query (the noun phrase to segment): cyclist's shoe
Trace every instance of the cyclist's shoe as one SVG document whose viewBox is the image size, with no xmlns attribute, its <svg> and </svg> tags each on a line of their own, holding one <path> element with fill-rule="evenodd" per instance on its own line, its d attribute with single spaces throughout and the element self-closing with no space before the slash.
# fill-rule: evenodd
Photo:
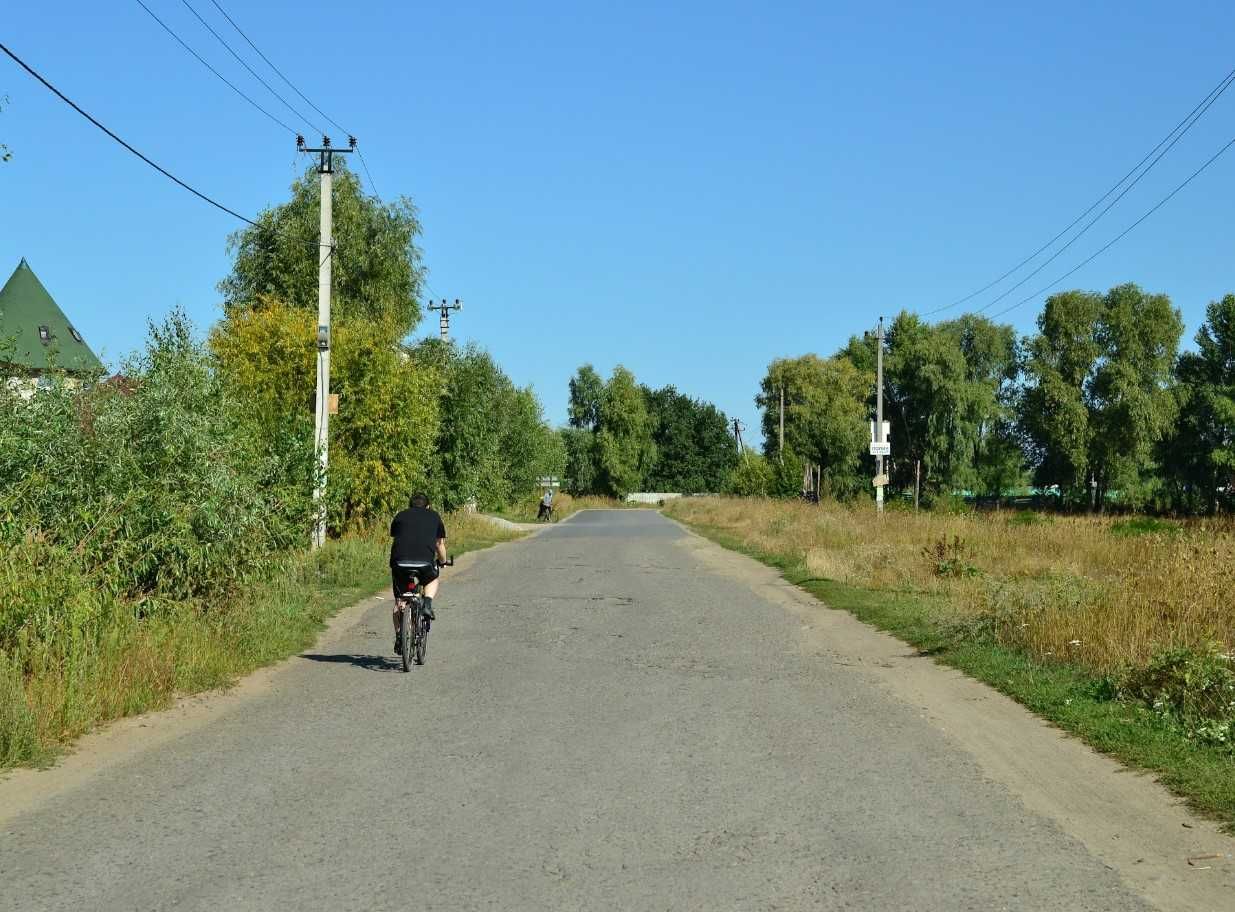
<svg viewBox="0 0 1235 912">
<path fill-rule="evenodd" d="M 435 614 L 433 610 L 432 598 L 426 597 L 422 601 L 423 609 L 423 613 L 426 618 L 430 620 L 435 620 Z"/>
</svg>

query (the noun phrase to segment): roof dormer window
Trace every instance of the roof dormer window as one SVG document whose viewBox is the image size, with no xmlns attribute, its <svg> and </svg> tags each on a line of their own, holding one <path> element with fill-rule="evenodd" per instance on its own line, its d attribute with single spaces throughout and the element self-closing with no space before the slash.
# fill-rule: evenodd
<svg viewBox="0 0 1235 912">
<path fill-rule="evenodd" d="M 47 345 L 51 338 L 50 330 L 48 325 L 39 325 L 38 330 L 40 340 L 42 344 Z"/>
<path fill-rule="evenodd" d="M 68 328 L 69 333 L 75 341 L 79 343 L 83 343 L 84 341 L 81 335 L 71 324 Z"/>
</svg>

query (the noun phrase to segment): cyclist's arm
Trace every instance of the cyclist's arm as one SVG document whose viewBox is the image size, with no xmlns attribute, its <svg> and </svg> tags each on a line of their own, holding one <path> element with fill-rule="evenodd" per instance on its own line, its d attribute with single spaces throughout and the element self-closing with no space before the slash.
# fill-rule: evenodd
<svg viewBox="0 0 1235 912">
<path fill-rule="evenodd" d="M 436 542 L 436 550 L 439 561 L 443 563 L 447 562 L 446 539 L 444 538 L 439 538 Z"/>
</svg>

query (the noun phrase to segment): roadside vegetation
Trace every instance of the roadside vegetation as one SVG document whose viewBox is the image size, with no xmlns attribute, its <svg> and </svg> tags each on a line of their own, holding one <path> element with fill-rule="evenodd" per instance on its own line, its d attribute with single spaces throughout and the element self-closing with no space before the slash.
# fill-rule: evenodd
<svg viewBox="0 0 1235 912">
<path fill-rule="evenodd" d="M 844 609 L 1001 690 L 1104 751 L 1155 773 L 1198 808 L 1235 825 L 1235 598 L 1235 523 L 1228 519 L 1175 521 L 1056 515 L 1031 512 L 891 509 L 881 520 L 869 504 L 808 503 L 760 498 L 689 498 L 671 502 L 665 511 L 719 542 L 782 569 L 786 577 L 835 608 Z"/>
<path fill-rule="evenodd" d="M 534 495 L 538 476 L 562 473 L 566 453 L 531 390 L 517 388 L 485 350 L 409 339 L 420 319 L 422 273 L 415 208 L 405 199 L 389 204 L 362 193 L 357 179 L 343 168 L 335 181 L 335 284 L 332 388 L 341 401 L 331 424 L 330 474 L 325 505 L 331 540 L 318 554 L 308 554 L 316 464 L 312 443 L 316 334 L 317 238 L 317 179 L 311 172 L 293 185 L 291 199 L 231 238 L 233 270 L 220 284 L 224 317 L 204 334 L 177 311 L 151 324 L 145 344 L 110 378 L 47 377 L 31 397 L 8 383 L 0 386 L 0 765 L 45 761 L 60 746 L 99 722 L 165 705 L 176 695 L 214 687 L 304 647 L 331 612 L 386 585 L 387 522 L 417 489 L 449 512 L 454 552 L 508 537 L 463 508 L 498 509 Z"/>
<path fill-rule="evenodd" d="M 1034 333 L 1021 338 L 1012 327 L 973 313 L 930 324 L 912 312 L 902 312 L 889 323 L 884 344 L 884 416 L 890 427 L 889 498 L 925 504 L 959 498 L 996 503 L 1017 497 L 1054 510 L 1214 516 L 1235 509 L 1235 294 L 1210 302 L 1192 350 L 1181 350 L 1185 324 L 1169 297 L 1128 283 L 1101 293 L 1073 289 L 1047 297 Z M 875 406 L 876 338 L 857 334 L 830 357 L 808 354 L 771 361 L 755 398 L 762 412 L 763 457 L 751 453 L 739 492 L 753 494 L 796 493 L 806 487 L 839 501 L 869 500 L 876 461 L 866 453 Z M 784 454 L 779 445 L 780 396 L 785 400 Z M 817 481 L 804 484 L 808 466 Z"/>
</svg>

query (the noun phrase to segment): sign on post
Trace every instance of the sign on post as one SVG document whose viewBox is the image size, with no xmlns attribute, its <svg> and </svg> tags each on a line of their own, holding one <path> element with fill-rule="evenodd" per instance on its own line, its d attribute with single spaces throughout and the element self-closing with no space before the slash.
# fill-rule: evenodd
<svg viewBox="0 0 1235 912">
<path fill-rule="evenodd" d="M 880 442 L 872 441 L 870 445 L 870 455 L 875 456 L 890 456 L 891 452 L 891 446 L 890 441 L 886 441 Z"/>
<path fill-rule="evenodd" d="M 555 476 L 543 476 L 537 479 L 538 486 L 546 488 L 560 488 L 561 486 L 560 480 Z"/>
<path fill-rule="evenodd" d="M 889 476 L 886 474 L 879 474 L 873 480 L 873 486 L 879 487 L 889 486 Z"/>
</svg>

